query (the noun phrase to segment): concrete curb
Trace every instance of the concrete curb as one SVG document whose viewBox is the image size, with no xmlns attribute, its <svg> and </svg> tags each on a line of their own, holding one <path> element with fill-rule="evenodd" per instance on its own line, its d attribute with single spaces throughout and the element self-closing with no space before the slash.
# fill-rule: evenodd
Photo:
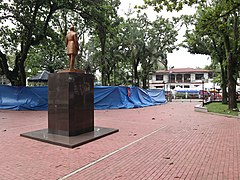
<svg viewBox="0 0 240 180">
<path fill-rule="evenodd" d="M 235 116 L 223 114 L 211 112 L 208 112 L 207 108 L 206 107 L 202 107 L 201 103 L 200 105 L 198 105 L 194 106 L 194 111 L 197 112 L 201 112 L 210 114 L 214 115 L 227 117 L 231 118 L 235 118 L 240 119 L 240 113 L 239 111 L 238 116 Z"/>
<path fill-rule="evenodd" d="M 202 106 L 203 105 L 198 105 L 194 106 L 194 111 L 199 112 L 208 112 L 207 108 Z"/>
</svg>

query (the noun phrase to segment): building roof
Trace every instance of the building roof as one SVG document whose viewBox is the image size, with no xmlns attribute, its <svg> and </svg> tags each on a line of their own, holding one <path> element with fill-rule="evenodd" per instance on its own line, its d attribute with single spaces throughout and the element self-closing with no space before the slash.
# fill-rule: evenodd
<svg viewBox="0 0 240 180">
<path fill-rule="evenodd" d="M 158 73 L 167 73 L 165 74 L 172 73 L 201 73 L 214 72 L 211 70 L 198 69 L 190 68 L 172 68 L 174 69 L 164 70 L 160 70 L 155 72 Z"/>
<path fill-rule="evenodd" d="M 30 82 L 44 82 L 48 81 L 48 76 L 50 73 L 48 71 L 44 70 L 44 71 L 40 73 L 35 76 L 32 77 L 27 80 Z"/>
</svg>

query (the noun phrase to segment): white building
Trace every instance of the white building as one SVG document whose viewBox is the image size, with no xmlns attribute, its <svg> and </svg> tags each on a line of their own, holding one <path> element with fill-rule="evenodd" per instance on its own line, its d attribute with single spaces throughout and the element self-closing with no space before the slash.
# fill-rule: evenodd
<svg viewBox="0 0 240 180">
<path fill-rule="evenodd" d="M 188 89 L 186 88 L 192 89 L 196 89 L 201 90 L 202 88 L 202 83 L 204 82 L 206 88 L 211 89 L 209 88 L 213 88 L 214 84 L 212 82 L 213 75 L 213 71 L 209 70 L 198 69 L 188 68 L 173 68 L 175 69 L 163 70 L 159 70 L 152 74 L 152 78 L 149 82 L 150 89 L 154 89 L 159 88 L 165 89 L 167 91 L 171 90 L 169 89 L 181 88 Z"/>
</svg>

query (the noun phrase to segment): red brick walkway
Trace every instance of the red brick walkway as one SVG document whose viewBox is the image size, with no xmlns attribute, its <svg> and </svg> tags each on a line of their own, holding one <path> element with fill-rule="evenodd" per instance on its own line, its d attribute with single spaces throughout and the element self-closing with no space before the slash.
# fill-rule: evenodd
<svg viewBox="0 0 240 180">
<path fill-rule="evenodd" d="M 47 112 L 43 111 L 0 111 L 0 180 L 16 179 L 24 180 L 43 179 L 50 180 L 54 179 L 93 180 L 109 179 L 124 180 L 176 179 L 223 180 L 240 179 L 240 120 L 238 119 L 195 112 L 193 108 L 196 103 L 184 102 L 174 102 L 164 105 L 144 108 L 125 110 L 121 110 L 95 111 L 95 125 L 113 128 L 119 128 L 119 132 L 79 147 L 74 149 L 70 149 L 33 140 L 19 136 L 20 133 L 46 128 L 47 126 Z"/>
</svg>

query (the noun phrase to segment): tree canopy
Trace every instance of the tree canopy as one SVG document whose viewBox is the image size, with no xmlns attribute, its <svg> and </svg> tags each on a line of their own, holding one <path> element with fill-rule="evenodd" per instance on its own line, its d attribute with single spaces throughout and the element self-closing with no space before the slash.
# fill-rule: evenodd
<svg viewBox="0 0 240 180">
<path fill-rule="evenodd" d="M 0 69 L 10 81 L 12 85 L 25 85 L 26 83 L 25 63 L 31 49 L 39 46 L 43 46 L 44 41 L 53 42 L 61 47 L 63 38 L 66 35 L 67 29 L 70 23 L 77 24 L 76 22 L 82 21 L 93 29 L 98 23 L 98 27 L 104 27 L 104 23 L 108 22 L 108 18 L 112 16 L 114 9 L 113 3 L 119 4 L 119 0 L 112 1 L 110 5 L 108 1 L 74 0 L 69 1 L 57 0 L 27 0 L 19 1 L 15 0 L 7 2 L 2 0 L 0 7 L 1 22 L 0 37 L 1 48 L 0 51 Z M 9 67 L 9 56 L 15 57 L 14 63 L 13 67 Z M 102 13 L 104 9 L 106 13 Z"/>
<path fill-rule="evenodd" d="M 145 6 L 141 7 L 143 8 L 147 8 L 145 7 L 150 6 L 154 7 L 154 10 L 158 12 L 164 9 L 169 10 L 167 11 L 172 11 L 176 10 L 177 11 L 182 10 L 184 5 L 193 6 L 191 5 L 206 3 L 207 0 L 144 0 Z"/>
<path fill-rule="evenodd" d="M 229 109 L 233 110 L 237 109 L 236 94 L 236 89 L 240 58 L 239 59 L 240 52 L 239 29 L 240 21 L 239 16 L 240 10 L 240 6 L 239 2 L 234 0 L 230 1 L 222 0 L 218 1 L 214 0 L 210 3 L 202 4 L 198 6 L 197 12 L 194 17 L 194 22 L 195 28 L 192 32 L 187 32 L 186 36 L 187 38 L 186 42 L 186 46 L 191 53 L 207 54 L 211 56 L 213 63 L 219 63 L 221 70 L 221 75 L 223 94 L 223 103 L 227 103 L 227 86 L 228 88 L 228 93 Z"/>
<path fill-rule="evenodd" d="M 150 21 L 147 16 L 139 11 L 135 12 L 136 17 L 131 17 L 124 19 L 117 14 L 117 10 L 120 4 L 120 0 L 101 0 L 97 1 L 93 0 L 74 0 L 70 1 L 56 0 L 26 0 L 20 1 L 14 0 L 9 2 L 1 1 L 0 10 L 1 17 L 0 42 L 1 46 L 0 51 L 0 73 L 5 75 L 10 81 L 12 85 L 21 86 L 26 86 L 26 77 L 31 74 L 34 74 L 41 70 L 46 70 L 53 72 L 59 69 L 66 68 L 68 65 L 65 49 L 64 39 L 70 24 L 74 24 L 79 36 L 80 46 L 80 50 L 77 59 L 76 66 L 93 73 L 99 71 L 101 74 L 101 81 L 102 85 L 126 85 L 130 84 L 138 86 L 142 83 L 145 89 L 147 86 L 148 76 L 149 72 L 153 71 L 160 66 L 167 67 L 167 54 L 177 48 L 175 43 L 177 34 L 173 22 L 162 17 L 158 17 L 156 21 Z"/>
</svg>

